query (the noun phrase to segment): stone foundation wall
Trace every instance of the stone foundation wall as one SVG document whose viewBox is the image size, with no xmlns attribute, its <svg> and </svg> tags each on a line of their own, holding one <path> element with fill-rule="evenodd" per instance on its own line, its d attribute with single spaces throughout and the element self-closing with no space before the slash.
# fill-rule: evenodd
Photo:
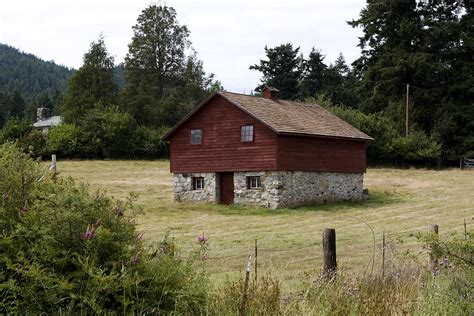
<svg viewBox="0 0 474 316">
<path fill-rule="evenodd" d="M 249 205 L 256 205 L 273 209 L 315 203 L 323 203 L 339 201 L 354 201 L 361 200 L 363 196 L 363 173 L 304 172 L 300 171 L 263 171 L 259 172 L 234 172 L 234 204 Z M 192 174 L 174 174 L 174 195 L 176 201 L 215 202 L 219 202 L 218 176 L 214 173 L 196 173 Z M 262 187 L 257 189 L 248 189 L 248 176 L 260 176 Z M 192 177 L 203 177 L 206 182 L 203 190 L 192 190 Z"/>
<path fill-rule="evenodd" d="M 184 201 L 205 202 L 210 203 L 218 201 L 218 189 L 216 186 L 217 181 L 216 180 L 216 173 L 181 173 L 179 174 L 174 174 L 173 179 L 173 187 L 175 201 L 179 202 Z M 203 177 L 205 182 L 203 189 L 199 190 L 193 190 L 193 183 L 192 179 L 195 177 Z"/>
<path fill-rule="evenodd" d="M 314 203 L 322 203 L 340 201 L 354 201 L 361 200 L 363 196 L 363 174 L 359 173 L 304 172 L 299 171 L 269 171 L 265 172 L 234 172 L 234 182 L 235 192 L 234 203 L 246 205 L 250 204 L 257 205 L 274 209 L 279 208 L 296 206 Z M 256 189 L 247 189 L 247 176 L 261 176 L 262 188 Z"/>
</svg>

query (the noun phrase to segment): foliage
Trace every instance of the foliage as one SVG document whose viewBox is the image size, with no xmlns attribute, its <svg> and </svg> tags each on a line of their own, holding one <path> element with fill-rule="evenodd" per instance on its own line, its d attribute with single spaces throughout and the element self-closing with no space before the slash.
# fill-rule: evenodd
<svg viewBox="0 0 474 316">
<path fill-rule="evenodd" d="M 140 209 L 134 204 L 134 195 L 125 201 L 115 200 L 98 191 L 91 195 L 86 186 L 76 185 L 72 179 L 59 179 L 46 173 L 33 160 L 10 144 L 0 146 L 0 229 L 2 236 L 0 240 L 0 313 L 27 314 L 58 313 L 106 314 L 119 312 L 127 314 L 158 313 L 198 314 L 205 308 L 207 284 L 205 276 L 197 272 L 192 260 L 177 259 L 175 248 L 169 240 L 157 244 L 145 245 L 142 240 L 143 235 L 136 233 L 132 215 Z"/>
<path fill-rule="evenodd" d="M 369 163 L 395 163 L 405 161 L 427 161 L 438 158 L 440 154 L 440 144 L 428 137 L 421 131 L 415 131 L 407 137 L 400 135 L 397 130 L 396 125 L 392 120 L 381 112 L 366 114 L 359 110 L 342 106 L 335 106 L 323 96 L 316 98 L 308 98 L 306 102 L 320 104 L 337 116 L 374 138 L 374 141 L 369 142 L 367 149 L 367 158 Z"/>
<path fill-rule="evenodd" d="M 47 149 L 50 153 L 54 153 L 59 154 L 62 156 L 70 156 L 79 154 L 79 150 L 80 146 L 79 139 L 80 129 L 73 124 L 62 124 L 49 130 L 46 142 Z"/>
<path fill-rule="evenodd" d="M 76 123 L 85 116 L 88 111 L 97 107 L 110 105 L 114 103 L 117 95 L 117 88 L 114 77 L 114 61 L 112 56 L 110 56 L 106 49 L 103 37 L 99 37 L 98 42 L 92 42 L 89 50 L 84 56 L 84 63 L 74 75 L 70 78 L 68 88 L 63 100 L 60 111 L 66 122 Z"/>
<path fill-rule="evenodd" d="M 190 32 L 187 27 L 178 23 L 175 10 L 169 6 L 152 4 L 143 10 L 137 20 L 137 24 L 133 28 L 134 33 L 125 62 L 125 72 L 127 83 L 123 92 L 121 103 L 124 109 L 133 115 L 139 125 L 145 125 L 151 127 L 172 126 L 187 112 L 207 95 L 212 81 L 212 76 L 206 77 L 203 69 L 202 62 L 198 60 L 194 52 L 187 56 L 185 52 L 191 48 L 189 37 Z"/>
<path fill-rule="evenodd" d="M 33 156 L 39 156 L 45 152 L 45 140 L 41 132 L 32 128 L 31 122 L 25 119 L 21 120 L 17 119 L 10 119 L 0 131 L 0 144 L 8 142 L 16 142 L 20 149 L 29 154 Z"/>
<path fill-rule="evenodd" d="M 8 93 L 4 94 L 0 92 L 0 128 L 10 119 L 23 119 L 25 110 L 26 102 L 18 91 L 14 91 L 13 93 Z"/>
<path fill-rule="evenodd" d="M 455 160 L 461 155 L 467 152 L 472 144 L 474 111 L 472 111 L 474 97 L 472 69 L 474 61 L 473 56 L 473 3 L 468 1 L 457 2 L 448 0 L 430 1 L 388 1 L 369 2 L 361 12 L 360 17 L 349 24 L 354 27 L 361 27 L 364 33 L 360 40 L 359 46 L 362 50 L 362 55 L 354 64 L 359 79 L 358 90 L 361 110 L 375 112 L 385 110 L 391 102 L 401 102 L 405 97 L 406 84 L 410 83 L 411 122 L 428 135 L 434 136 L 436 141 L 442 144 L 442 154 L 445 159 Z"/>
<path fill-rule="evenodd" d="M 281 301 L 282 297 L 281 288 L 281 282 L 269 275 L 260 277 L 257 281 L 254 279 L 250 280 L 247 292 L 247 301 L 244 308 L 243 302 L 244 292 L 244 282 L 242 278 L 236 281 L 227 280 L 224 284 L 218 287 L 209 306 L 209 313 L 215 315 L 231 314 L 256 315 L 277 315 L 281 313 Z"/>
<path fill-rule="evenodd" d="M 299 47 L 294 49 L 292 43 L 287 43 L 271 48 L 265 47 L 265 53 L 268 60 L 260 60 L 259 64 L 252 65 L 249 69 L 260 71 L 262 74 L 261 84 L 256 90 L 262 90 L 263 86 L 268 85 L 276 88 L 280 90 L 279 95 L 282 99 L 296 99 L 298 96 L 298 90 L 299 80 L 301 76 L 303 59 L 301 55 L 299 55 Z"/>
<path fill-rule="evenodd" d="M 96 106 L 94 109 L 90 110 L 84 118 L 80 121 L 80 125 L 82 141 L 86 146 L 83 150 L 84 153 L 95 154 L 101 154 L 107 158 L 112 156 L 116 157 L 128 152 L 133 145 L 133 134 L 137 127 L 135 121 L 132 116 L 128 113 L 120 111 L 117 106 L 110 106 L 101 110 L 102 106 Z"/>
<path fill-rule="evenodd" d="M 20 50 L 4 44 L 0 44 L 0 93 L 9 93 L 12 91 L 16 91 L 24 98 L 30 102 L 34 100 L 43 93 L 50 95 L 54 95 L 56 91 L 65 91 L 68 78 L 72 75 L 73 70 L 69 68 L 55 64 L 53 61 L 44 61 L 33 55 L 22 52 Z"/>
</svg>

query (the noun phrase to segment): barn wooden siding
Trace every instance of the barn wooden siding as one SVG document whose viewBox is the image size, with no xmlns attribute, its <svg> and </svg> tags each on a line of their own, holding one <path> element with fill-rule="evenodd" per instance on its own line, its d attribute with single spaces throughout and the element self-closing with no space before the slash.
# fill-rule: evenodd
<svg viewBox="0 0 474 316">
<path fill-rule="evenodd" d="M 171 173 L 244 171 L 276 170 L 276 148 L 277 136 L 274 132 L 254 118 L 236 107 L 217 94 L 211 100 L 175 131 L 170 140 Z M 240 128 L 244 125 L 254 125 L 254 141 L 246 143 L 240 142 Z M 190 145 L 190 132 L 191 128 L 201 128 L 203 132 L 202 145 Z"/>
<path fill-rule="evenodd" d="M 315 171 L 338 172 L 348 172 L 363 173 L 366 169 L 366 141 L 313 137 L 279 135 L 278 140 L 277 169 L 289 171 Z"/>
<path fill-rule="evenodd" d="M 170 139 L 170 168 L 172 173 L 247 171 L 270 171 L 274 170 L 301 171 L 350 172 L 361 173 L 366 171 L 366 142 L 359 140 L 283 135 L 278 135 L 268 127 L 232 104 L 223 97 L 217 95 L 210 100 L 173 133 Z M 240 142 L 240 128 L 244 125 L 254 125 L 254 141 L 246 143 Z M 190 132 L 191 128 L 201 128 L 203 132 L 201 145 L 190 145 Z"/>
</svg>

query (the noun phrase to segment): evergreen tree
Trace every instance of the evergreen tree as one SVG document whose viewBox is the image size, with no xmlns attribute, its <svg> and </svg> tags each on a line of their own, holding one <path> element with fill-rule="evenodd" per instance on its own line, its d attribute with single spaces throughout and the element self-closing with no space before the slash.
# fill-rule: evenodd
<svg viewBox="0 0 474 316">
<path fill-rule="evenodd" d="M 175 10 L 171 7 L 164 5 L 157 5 L 153 4 L 143 10 L 138 18 L 137 23 L 133 28 L 134 34 L 132 41 L 129 45 L 129 51 L 125 59 L 126 86 L 123 95 L 123 103 L 127 111 L 133 114 L 138 123 L 150 126 L 170 126 L 176 123 L 189 109 L 203 98 L 208 93 L 207 88 L 212 81 L 212 77 L 206 77 L 201 61 L 196 58 L 196 53 L 186 56 L 186 50 L 190 48 L 189 31 L 187 27 L 178 23 Z"/>
<path fill-rule="evenodd" d="M 359 99 L 363 101 L 362 109 L 369 111 L 385 111 L 404 114 L 404 110 L 389 110 L 394 106 L 402 107 L 405 99 L 406 84 L 410 84 L 410 126 L 421 129 L 442 143 L 443 157 L 456 160 L 458 155 L 465 153 L 474 142 L 473 113 L 473 105 L 474 93 L 472 89 L 473 45 L 472 3 L 468 1 L 462 2 L 448 0 L 422 1 L 413 0 L 409 1 L 384 0 L 382 1 L 369 1 L 366 8 L 362 10 L 360 18 L 349 23 L 355 27 L 362 27 L 364 34 L 360 39 L 359 45 L 362 49 L 362 56 L 354 64 L 361 80 L 358 91 Z M 402 116 L 392 118 L 397 121 L 404 120 Z"/>
<path fill-rule="evenodd" d="M 327 66 L 324 62 L 325 55 L 324 57 L 321 52 L 313 47 L 309 55 L 307 60 L 304 61 L 304 75 L 301 83 L 301 87 L 300 94 L 302 99 L 310 97 L 315 97 L 316 95 L 324 93 L 327 87 L 327 84 L 329 84 L 327 76 Z"/>
<path fill-rule="evenodd" d="M 279 89 L 279 98 L 286 99 L 297 99 L 299 96 L 299 83 L 302 73 L 302 68 L 303 58 L 299 53 L 299 47 L 294 49 L 291 43 L 287 43 L 271 48 L 265 47 L 265 53 L 268 60 L 260 60 L 260 63 L 250 66 L 250 70 L 256 70 L 261 72 L 262 76 L 261 80 L 262 84 L 257 87 L 256 90 L 261 90 L 266 85 Z"/>
<path fill-rule="evenodd" d="M 84 63 L 74 75 L 70 78 L 68 90 L 64 97 L 60 110 L 61 114 L 67 122 L 78 122 L 88 111 L 97 107 L 104 107 L 116 102 L 117 88 L 114 78 L 114 58 L 108 54 L 102 35 L 97 42 L 91 43 L 89 51 L 84 56 Z"/>
<path fill-rule="evenodd" d="M 55 90 L 64 91 L 67 86 L 67 80 L 72 74 L 74 70 L 56 64 L 52 61 L 44 61 L 33 55 L 22 52 L 17 49 L 0 43 L 0 92 L 6 94 L 10 94 L 14 91 L 18 91 L 27 103 L 33 103 L 39 95 L 45 92 L 52 96 Z"/>
<path fill-rule="evenodd" d="M 355 92 L 355 88 L 358 82 L 353 72 L 346 63 L 343 55 L 341 52 L 333 64 L 329 65 L 326 71 L 325 78 L 326 76 L 326 86 L 324 94 L 331 100 L 333 104 L 344 105 L 351 107 L 357 107 L 357 97 Z"/>
</svg>

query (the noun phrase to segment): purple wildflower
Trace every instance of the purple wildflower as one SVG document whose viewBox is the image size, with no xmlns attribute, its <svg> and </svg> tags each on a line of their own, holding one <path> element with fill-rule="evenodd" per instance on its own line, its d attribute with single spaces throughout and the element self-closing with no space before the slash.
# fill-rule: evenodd
<svg viewBox="0 0 474 316">
<path fill-rule="evenodd" d="M 204 235 L 204 232 L 202 235 L 198 235 L 196 238 L 197 242 L 202 245 L 206 244 L 208 240 L 208 237 Z"/>
<path fill-rule="evenodd" d="M 21 212 L 23 213 L 27 213 L 29 209 L 27 209 L 29 208 L 25 206 L 21 208 Z"/>
<path fill-rule="evenodd" d="M 86 230 L 83 234 L 82 236 L 84 240 L 91 240 L 95 235 L 95 229 L 94 225 L 91 225 L 89 224 Z"/>
</svg>

